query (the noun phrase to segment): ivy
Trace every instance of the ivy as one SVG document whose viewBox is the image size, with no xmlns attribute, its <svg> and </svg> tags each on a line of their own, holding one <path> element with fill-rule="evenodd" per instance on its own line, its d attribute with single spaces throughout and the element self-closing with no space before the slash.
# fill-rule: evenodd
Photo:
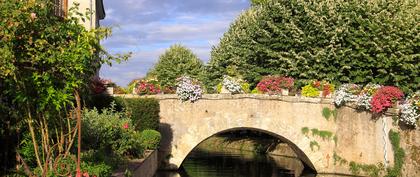
<svg viewBox="0 0 420 177">
<path fill-rule="evenodd" d="M 404 163 L 405 153 L 404 148 L 403 150 L 400 146 L 400 135 L 399 133 L 392 130 L 390 130 L 389 133 L 389 138 L 391 142 L 394 154 L 394 166 L 389 168 L 387 168 L 387 173 L 386 177 L 394 177 L 401 176 L 402 167 Z"/>
<path fill-rule="evenodd" d="M 339 165 L 344 165 L 348 163 L 348 161 L 342 157 L 340 156 L 335 152 L 334 152 L 333 156 L 334 164 L 335 166 L 338 162 Z"/>
<path fill-rule="evenodd" d="M 332 112 L 328 107 L 324 107 L 322 110 L 322 114 L 324 118 L 325 118 L 328 122 L 331 116 Z"/>
<path fill-rule="evenodd" d="M 318 151 L 320 148 L 320 146 L 317 141 L 314 140 L 310 142 L 310 147 L 313 152 L 314 150 L 315 146 L 316 147 Z"/>
<path fill-rule="evenodd" d="M 368 176 L 373 177 L 378 177 L 382 169 L 381 166 L 383 165 L 372 165 L 360 164 L 353 161 L 352 160 L 349 164 L 350 170 L 353 175 L 359 175 L 362 171 L 368 174 Z"/>
</svg>

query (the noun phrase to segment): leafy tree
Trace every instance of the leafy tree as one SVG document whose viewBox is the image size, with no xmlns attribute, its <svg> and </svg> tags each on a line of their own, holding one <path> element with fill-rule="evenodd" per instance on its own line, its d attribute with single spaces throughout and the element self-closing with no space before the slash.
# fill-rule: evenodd
<svg viewBox="0 0 420 177">
<path fill-rule="evenodd" d="M 260 5 L 268 2 L 271 0 L 251 0 L 251 4 L 254 5 Z"/>
<path fill-rule="evenodd" d="M 74 134 L 75 116 L 80 117 L 80 94 L 84 91 L 92 77 L 102 63 L 110 63 L 112 59 L 118 61 L 127 59 L 128 55 L 124 55 L 115 57 L 108 54 L 99 44 L 99 40 L 109 35 L 111 31 L 106 28 L 102 28 L 89 31 L 79 24 L 80 14 L 73 14 L 74 9 L 70 10 L 70 15 L 64 18 L 55 16 L 53 10 L 55 5 L 49 0 L 20 1 L 9 0 L 0 2 L 0 100 L 2 104 L 0 112 L 4 110 L 14 110 L 16 115 L 8 115 L 0 120 L 1 125 L 12 123 L 20 129 L 27 130 L 31 137 L 36 159 L 37 166 L 42 176 L 46 176 L 52 169 L 52 165 L 57 158 L 69 155 L 76 134 Z M 31 176 L 30 169 L 26 168 L 27 175 Z M 20 161 L 25 159 L 18 154 Z"/>
<path fill-rule="evenodd" d="M 227 73 L 229 68 L 236 68 L 237 72 L 254 85 L 260 80 L 261 76 L 278 74 L 290 76 L 302 80 L 316 79 L 330 81 L 336 84 L 350 82 L 360 84 L 374 83 L 399 86 L 407 93 L 420 88 L 420 27 L 417 23 L 420 19 L 420 5 L 414 1 L 406 0 L 381 1 L 377 0 L 370 1 L 366 0 L 334 1 L 323 0 L 319 1 L 289 0 L 273 0 L 252 7 L 241 15 L 231 26 L 221 39 L 219 44 L 213 48 L 207 72 L 210 79 L 209 86 L 214 85 L 216 79 Z"/>
<path fill-rule="evenodd" d="M 156 78 L 161 86 L 171 88 L 175 87 L 177 78 L 183 75 L 188 75 L 194 78 L 201 80 L 203 76 L 204 70 L 204 66 L 201 60 L 189 49 L 179 44 L 173 45 L 160 56 L 159 60 L 152 70 L 151 69 L 147 75 L 148 78 Z"/>
</svg>

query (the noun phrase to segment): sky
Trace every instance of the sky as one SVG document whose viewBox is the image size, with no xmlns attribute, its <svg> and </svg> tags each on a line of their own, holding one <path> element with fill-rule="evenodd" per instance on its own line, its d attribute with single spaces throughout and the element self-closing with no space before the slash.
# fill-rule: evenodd
<svg viewBox="0 0 420 177">
<path fill-rule="evenodd" d="M 104 5 L 106 13 L 105 19 L 100 21 L 101 26 L 113 27 L 113 35 L 101 42 L 110 53 L 122 53 L 133 52 L 132 56 L 129 61 L 118 64 L 113 64 L 111 67 L 103 65 L 100 71 L 101 78 L 110 79 L 121 86 L 126 86 L 131 80 L 145 76 L 148 70 L 153 67 L 161 54 L 173 44 L 180 44 L 189 48 L 202 60 L 206 63 L 210 57 L 211 47 L 218 44 L 220 38 L 227 30 L 229 26 L 239 14 L 250 6 L 249 0 L 104 0 Z"/>
</svg>

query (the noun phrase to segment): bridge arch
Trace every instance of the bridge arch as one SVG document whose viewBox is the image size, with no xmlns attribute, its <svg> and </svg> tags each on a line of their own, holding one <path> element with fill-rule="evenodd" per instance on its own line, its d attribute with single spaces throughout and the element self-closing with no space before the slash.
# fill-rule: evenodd
<svg viewBox="0 0 420 177">
<path fill-rule="evenodd" d="M 309 167 L 311 170 L 316 171 L 316 170 L 313 164 L 305 153 L 294 143 L 288 139 L 283 136 L 277 134 L 273 132 L 261 129 L 249 127 L 236 127 L 224 130 L 223 130 L 212 135 L 206 138 L 201 141 L 195 146 L 187 152 L 179 167 L 183 164 L 189 154 L 200 144 L 212 137 L 216 135 L 225 133 L 238 131 L 245 130 L 249 130 L 266 134 L 278 139 L 282 142 L 287 144 L 295 153 L 305 166 Z"/>
<path fill-rule="evenodd" d="M 326 107 L 334 111 L 334 106 L 329 99 L 262 95 L 204 95 L 203 98 L 193 103 L 180 101 L 176 95 L 159 95 L 154 97 L 159 99 L 161 124 L 159 129 L 162 134 L 161 145 L 159 149 L 160 167 L 164 169 L 178 169 L 188 154 L 201 142 L 217 133 L 243 128 L 258 130 L 275 136 L 290 144 L 306 164 L 318 173 L 341 174 L 351 174 L 347 164 L 337 163 L 335 158 L 339 156 L 348 162 L 352 161 L 363 164 L 375 164 L 384 162 L 384 155 L 393 165 L 393 154 L 384 152 L 392 152 L 392 146 L 384 132 L 388 132 L 392 124 L 392 120 L 389 116 L 381 121 L 372 121 L 371 114 L 361 112 L 349 107 L 344 107 L 337 110 L 337 118 L 325 118 L 322 113 Z M 333 137 L 325 138 L 315 134 L 302 132 L 303 128 L 313 131 L 317 130 L 330 133 Z M 312 143 L 319 143 L 319 148 L 310 149 Z"/>
</svg>

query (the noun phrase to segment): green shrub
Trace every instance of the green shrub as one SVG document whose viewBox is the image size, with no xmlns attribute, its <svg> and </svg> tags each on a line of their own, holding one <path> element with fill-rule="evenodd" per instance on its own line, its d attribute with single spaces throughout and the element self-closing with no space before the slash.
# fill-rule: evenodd
<svg viewBox="0 0 420 177">
<path fill-rule="evenodd" d="M 302 90 L 302 96 L 309 97 L 319 97 L 320 93 L 318 89 L 311 86 L 311 85 L 307 85 L 303 87 Z"/>
<path fill-rule="evenodd" d="M 100 111 L 105 108 L 109 108 L 112 102 L 115 102 L 115 107 L 114 105 L 116 111 L 120 111 L 125 110 L 129 115 L 136 130 L 141 131 L 147 129 L 152 129 L 157 130 L 159 125 L 159 119 L 160 119 L 159 115 L 160 109 L 158 100 L 151 98 L 132 98 L 114 97 L 107 95 L 93 95 L 88 101 L 86 105 L 89 109 L 96 108 Z"/>
<path fill-rule="evenodd" d="M 140 137 L 141 145 L 146 149 L 156 149 L 160 146 L 159 145 L 161 139 L 161 135 L 158 131 L 154 130 L 143 130 Z"/>
<path fill-rule="evenodd" d="M 262 92 L 257 89 L 259 88 L 255 87 L 251 92 L 251 94 L 262 94 Z"/>
<path fill-rule="evenodd" d="M 128 118 L 125 112 L 116 112 L 111 106 L 111 109 L 103 109 L 101 114 L 95 109 L 91 110 L 85 109 L 83 113 L 82 124 L 82 138 L 83 144 L 82 148 L 86 150 L 92 149 L 97 150 L 105 151 L 105 152 L 119 156 L 133 156 L 138 157 L 143 154 L 143 149 L 140 142 L 140 136 L 139 132 L 135 131 L 131 123 L 131 119 Z"/>
<path fill-rule="evenodd" d="M 248 83 L 242 83 L 241 85 L 242 89 L 244 92 L 245 93 L 250 93 L 251 92 L 250 89 L 250 84 Z"/>
<path fill-rule="evenodd" d="M 158 129 L 160 116 L 159 117 L 160 110 L 159 101 L 155 99 L 151 98 L 124 98 L 118 97 L 116 98 L 117 104 L 122 105 L 123 108 L 129 113 L 133 123 L 135 130 L 142 131 L 147 129 L 151 129 L 156 130 Z"/>
<path fill-rule="evenodd" d="M 69 155 L 64 158 L 55 159 L 55 164 L 57 164 L 55 171 L 49 171 L 46 176 L 50 177 L 63 176 L 76 176 L 76 161 L 77 157 L 74 155 Z M 111 176 L 113 168 L 110 166 L 102 162 L 89 162 L 81 161 L 80 168 L 82 174 L 86 173 L 90 176 L 104 177 Z M 38 176 L 42 176 L 42 172 L 40 168 L 39 167 L 34 169 L 34 173 Z"/>
</svg>

